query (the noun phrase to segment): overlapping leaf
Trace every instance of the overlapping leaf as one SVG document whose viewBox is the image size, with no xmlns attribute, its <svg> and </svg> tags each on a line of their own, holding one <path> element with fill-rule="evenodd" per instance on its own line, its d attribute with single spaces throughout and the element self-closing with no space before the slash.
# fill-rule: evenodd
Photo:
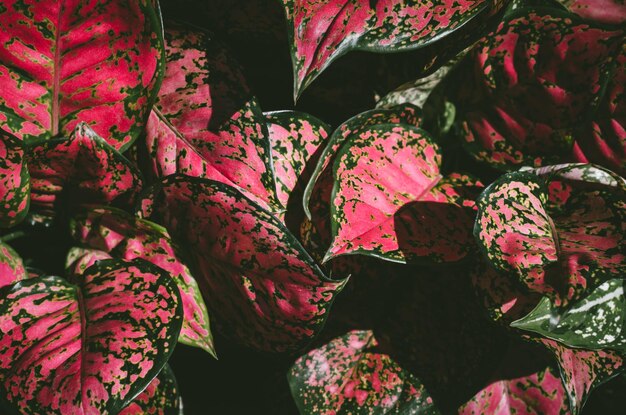
<svg viewBox="0 0 626 415">
<path fill-rule="evenodd" d="M 361 128 L 348 137 L 337 153 L 332 168 L 335 181 L 332 189 L 331 218 L 332 241 L 326 259 L 340 255 L 360 253 L 400 262 L 426 257 L 439 261 L 453 261 L 461 259 L 471 247 L 470 225 L 473 219 L 471 211 L 478 188 L 483 186 L 477 181 L 466 175 L 452 174 L 445 177 L 440 172 L 441 154 L 439 148 L 426 131 L 408 125 L 380 124 L 375 126 Z"/>
<path fill-rule="evenodd" d="M 119 413 L 119 415 L 180 415 L 183 413 L 180 409 L 182 404 L 178 387 L 175 376 L 169 365 L 166 364 L 159 374 L 133 402 Z"/>
<path fill-rule="evenodd" d="M 389 356 L 377 350 L 377 342 L 371 331 L 353 331 L 333 340 L 329 343 L 299 358 L 288 374 L 291 391 L 301 414 L 339 415 L 344 414 L 399 414 L 403 413 L 428 414 L 435 414 L 439 413 L 425 388 L 415 376 L 404 370 Z"/>
<path fill-rule="evenodd" d="M 27 278 L 27 273 L 22 260 L 18 254 L 8 245 L 0 241 L 0 288 L 14 283 L 20 280 Z"/>
<path fill-rule="evenodd" d="M 142 260 L 130 261 L 111 260 L 98 262 L 72 283 L 58 277 L 42 277 L 23 280 L 0 289 L 0 328 L 3 334 L 0 344 L 0 383 L 4 398 L 23 414 L 115 414 L 130 403 L 157 375 L 169 357 L 176 343 L 182 319 L 182 311 L 178 291 L 170 278 L 160 269 Z"/>
<path fill-rule="evenodd" d="M 0 227 L 11 227 L 22 221 L 28 212 L 30 200 L 30 178 L 24 157 L 24 149 L 20 142 L 17 138 L 0 130 Z"/>
<path fill-rule="evenodd" d="M 148 261 L 164 270 L 172 277 L 179 289 L 184 317 L 179 339 L 181 343 L 202 348 L 211 354 L 215 355 L 208 314 L 197 283 L 188 267 L 180 258 L 179 250 L 174 245 L 166 231 L 156 224 L 137 218 L 125 212 L 107 208 L 98 208 L 75 217 L 72 222 L 72 233 L 77 242 L 83 245 L 100 251 L 88 251 L 78 258 L 72 267 L 80 269 L 85 268 L 98 259 L 102 259 L 109 255 L 126 260 L 138 258 Z"/>
<path fill-rule="evenodd" d="M 476 159 L 486 162 L 497 168 L 508 170 L 521 165 L 543 165 L 558 161 L 589 161 L 615 168 L 616 163 L 623 170 L 624 156 L 624 105 L 623 82 L 607 88 L 612 71 L 624 72 L 617 58 L 624 42 L 624 31 L 594 25 L 555 7 L 546 8 L 525 8 L 509 13 L 495 31 L 486 36 L 475 46 L 473 51 L 448 78 L 449 96 L 457 108 L 457 131 L 466 147 Z M 604 107 L 612 109 L 609 113 L 597 109 Z M 595 113 L 603 120 L 594 121 Z"/>
<path fill-rule="evenodd" d="M 454 0 L 421 1 L 407 0 L 385 0 L 374 2 L 363 0 L 342 0 L 338 1 L 318 0 L 311 1 L 295 0 L 283 0 L 287 20 L 294 74 L 294 96 L 298 97 L 309 84 L 337 58 L 352 50 L 383 51 L 397 51 L 421 48 L 431 44 L 449 35 L 477 17 L 484 16 L 498 9 L 504 3 L 485 0 L 458 1 Z"/>
<path fill-rule="evenodd" d="M 49 140 L 29 150 L 26 157 L 31 184 L 31 206 L 38 214 L 52 216 L 55 209 L 67 209 L 67 205 L 58 205 L 60 198 L 71 207 L 93 204 L 115 204 L 119 206 L 131 206 L 142 189 L 143 183 L 140 172 L 124 157 L 99 136 L 86 123 L 79 123 L 69 139 Z"/>
<path fill-rule="evenodd" d="M 300 348 L 320 330 L 327 316 L 331 302 L 346 282 L 329 280 L 293 236 L 278 219 L 232 187 L 215 181 L 181 176 L 171 176 L 155 187 L 141 205 L 145 216 L 165 225 L 173 237 L 186 251 L 195 264 L 196 275 L 203 290 L 212 319 L 224 334 L 242 343 L 262 350 L 281 351 Z"/>
<path fill-rule="evenodd" d="M 238 187 L 249 197 L 267 207 L 278 205 L 271 159 L 271 145 L 264 116 L 256 99 L 250 95 L 236 63 L 223 47 L 207 33 L 196 30 L 188 30 L 172 25 L 166 29 L 166 56 L 167 60 L 165 76 L 156 104 L 148 122 L 147 135 L 147 146 L 152 158 L 154 172 L 159 177 L 179 173 L 216 180 Z"/>
<path fill-rule="evenodd" d="M 488 260 L 495 268 L 503 272 L 513 272 L 529 289 L 549 296 L 556 305 L 561 305 L 579 297 L 587 290 L 608 279 L 623 275 L 626 264 L 623 241 L 624 193 L 623 179 L 607 171 L 591 165 L 563 165 L 532 171 L 506 174 L 491 185 L 483 193 L 479 201 L 479 213 L 475 224 L 474 233 Z M 602 178 L 611 178 L 608 182 Z"/>
<path fill-rule="evenodd" d="M 626 4 L 621 0 L 560 0 L 568 9 L 580 16 L 590 20 L 608 24 L 620 24 L 626 22 Z"/>
<path fill-rule="evenodd" d="M 39 1 L 28 2 L 12 0 L 3 3 L 0 13 L 0 115 L 0 127 L 27 142 L 37 139 L 46 139 L 62 134 L 69 135 L 80 121 L 88 122 L 94 130 L 118 150 L 126 148 L 142 131 L 162 73 L 163 40 L 159 14 L 154 2 L 150 0 L 110 0 L 93 3 L 62 1 L 53 2 Z"/>
</svg>

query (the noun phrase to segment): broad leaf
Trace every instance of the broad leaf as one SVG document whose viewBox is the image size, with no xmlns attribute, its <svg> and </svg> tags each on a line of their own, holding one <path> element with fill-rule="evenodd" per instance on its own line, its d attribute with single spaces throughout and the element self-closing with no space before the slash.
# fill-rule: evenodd
<svg viewBox="0 0 626 415">
<path fill-rule="evenodd" d="M 104 2 L 89 3 L 62 1 L 39 1 L 29 2 L 9 0 L 0 9 L 0 98 L 0 124 L 2 128 L 27 142 L 71 133 L 79 121 L 86 121 L 117 150 L 125 149 L 142 131 L 162 73 L 163 42 L 160 15 L 152 0 L 111 0 Z"/>
<path fill-rule="evenodd" d="M 135 398 L 133 402 L 119 413 L 119 415 L 183 415 L 180 409 L 182 404 L 178 387 L 175 376 L 169 365 L 167 363 L 158 375 L 146 388 L 140 395 Z"/>
<path fill-rule="evenodd" d="M 179 339 L 180 343 L 202 348 L 215 357 L 215 352 L 207 310 L 197 283 L 188 267 L 180 256 L 179 250 L 173 243 L 166 230 L 155 224 L 135 217 L 125 212 L 107 208 L 98 208 L 74 217 L 71 224 L 73 238 L 82 245 L 102 251 L 96 252 L 86 252 L 73 267 L 83 267 L 105 255 L 109 255 L 127 260 L 138 258 L 148 261 L 164 270 L 172 277 L 179 289 L 184 317 Z"/>
<path fill-rule="evenodd" d="M 26 157 L 31 180 L 31 206 L 36 213 L 46 216 L 53 216 L 55 209 L 69 209 L 61 203 L 68 203 L 70 208 L 92 204 L 113 204 L 119 206 L 131 206 L 142 189 L 143 183 L 140 172 L 122 155 L 100 137 L 86 123 L 79 123 L 69 139 L 58 139 L 49 140 L 29 150 Z"/>
<path fill-rule="evenodd" d="M 608 279 L 618 277 L 625 272 L 626 258 L 623 248 L 623 230 L 622 219 L 625 215 L 623 201 L 626 197 L 621 179 L 591 165 L 566 165 L 534 171 L 510 173 L 500 178 L 484 191 L 478 203 L 479 211 L 475 224 L 474 233 L 488 261 L 499 271 L 514 273 L 530 290 L 550 296 L 557 306 L 581 297 L 582 293 Z M 602 183 L 595 180 L 596 175 L 612 177 L 612 182 Z"/>
<path fill-rule="evenodd" d="M 224 334 L 246 345 L 269 351 L 280 351 L 296 349 L 304 345 L 321 329 L 336 294 L 346 282 L 329 280 L 295 238 L 275 216 L 247 198 L 234 188 L 219 182 L 189 177 L 171 176 L 153 188 L 141 205 L 145 217 L 163 224 L 196 265 L 198 282 L 203 290 L 212 319 Z"/>
<path fill-rule="evenodd" d="M 81 247 L 72 247 L 68 252 L 66 259 L 65 266 L 66 275 L 71 276 L 78 276 L 83 275 L 86 270 L 98 261 L 103 260 L 112 259 L 112 256 L 106 252 L 98 249 L 85 248 Z"/>
<path fill-rule="evenodd" d="M 179 173 L 220 181 L 239 188 L 249 197 L 267 207 L 277 205 L 271 158 L 271 145 L 264 116 L 256 99 L 250 95 L 234 60 L 208 33 L 196 30 L 188 30 L 172 25 L 166 29 L 166 71 L 156 104 L 150 116 L 147 131 L 147 147 L 152 159 L 154 172 L 159 177 Z"/>
<path fill-rule="evenodd" d="M 352 50 L 362 50 L 380 52 L 398 51 L 422 48 L 443 38 L 460 29 L 473 19 L 490 14 L 498 9 L 504 3 L 485 0 L 458 1 L 454 0 L 420 1 L 410 0 L 384 0 L 373 2 L 366 0 L 341 0 L 337 1 L 319 0 L 308 1 L 298 0 L 282 0 L 287 18 L 292 60 L 294 68 L 294 95 L 296 99 L 309 84 L 337 58 Z"/>
<path fill-rule="evenodd" d="M 459 410 L 459 415 L 507 415 L 564 414 L 569 412 L 568 400 L 561 380 L 553 369 L 548 368 L 542 371 L 518 378 L 501 380 L 492 383 L 475 396 Z"/>
<path fill-rule="evenodd" d="M 479 182 L 465 175 L 453 174 L 444 177 L 440 172 L 441 156 L 439 147 L 425 131 L 408 125 L 380 124 L 375 126 L 362 128 L 348 137 L 338 152 L 332 168 L 335 181 L 332 190 L 331 211 L 331 230 L 333 239 L 325 259 L 347 254 L 363 254 L 398 262 L 404 262 L 426 257 L 438 261 L 455 261 L 463 258 L 471 247 L 470 227 L 473 220 L 473 200 L 482 186 Z"/>
<path fill-rule="evenodd" d="M 24 158 L 24 151 L 23 147 L 18 139 L 0 130 L 0 227 L 10 227 L 15 225 L 22 221 L 28 212 L 30 200 L 30 193 L 31 185 L 29 173 Z"/>
<path fill-rule="evenodd" d="M 22 260 L 18 254 L 8 245 L 0 241 L 0 288 L 14 283 L 21 280 L 28 278 L 27 272 L 25 268 Z"/>
<path fill-rule="evenodd" d="M 612 279 L 600 285 L 583 298 L 565 309 L 560 309 L 552 305 L 549 298 L 544 297 L 534 310 L 527 315 L 511 324 L 513 327 L 536 333 L 540 335 L 560 342 L 570 347 L 594 350 L 612 349 L 626 355 L 626 333 L 624 333 L 624 322 L 626 318 L 626 299 L 624 295 L 624 281 L 620 279 Z"/>
<path fill-rule="evenodd" d="M 613 70 L 623 71 L 616 59 L 622 48 L 624 32 L 590 24 L 565 11 L 552 7 L 531 9 L 525 8 L 509 13 L 497 29 L 483 38 L 461 64 L 448 76 L 449 98 L 457 108 L 457 132 L 466 147 L 477 160 L 484 161 L 499 169 L 509 170 L 522 165 L 544 165 L 559 161 L 588 161 L 612 167 L 616 162 L 607 156 L 607 151 L 622 168 L 625 154 L 623 143 L 624 123 L 622 83 L 607 89 Z M 594 115 L 605 115 L 600 109 L 607 106 L 612 109 L 612 122 L 602 123 L 604 131 L 594 125 Z"/>
<path fill-rule="evenodd" d="M 74 284 L 58 277 L 43 277 L 24 280 L 0 289 L 0 329 L 4 334 L 0 343 L 0 383 L 5 399 L 23 414 L 116 414 L 144 390 L 165 364 L 175 346 L 182 319 L 182 313 L 178 291 L 168 276 L 160 269 L 144 261 L 138 260 L 130 262 L 110 260 L 100 262 L 89 268 Z"/>
<path fill-rule="evenodd" d="M 621 0 L 558 0 L 571 11 L 584 18 L 601 23 L 612 24 L 621 24 L 626 22 L 626 4 Z"/>
<path fill-rule="evenodd" d="M 572 349 L 546 338 L 539 341 L 555 355 L 560 369 L 561 375 L 570 403 L 572 415 L 576 415 L 580 413 L 588 397 L 594 389 L 618 374 L 624 370 L 624 360 L 618 353 L 611 351 L 596 351 L 581 349 Z"/>
<path fill-rule="evenodd" d="M 371 331 L 353 331 L 333 340 L 329 343 L 299 358 L 288 373 L 288 378 L 292 394 L 301 414 L 339 415 L 344 414 L 439 414 L 425 388 L 415 376 L 404 370 L 389 356 L 377 350 L 377 342 Z"/>
</svg>

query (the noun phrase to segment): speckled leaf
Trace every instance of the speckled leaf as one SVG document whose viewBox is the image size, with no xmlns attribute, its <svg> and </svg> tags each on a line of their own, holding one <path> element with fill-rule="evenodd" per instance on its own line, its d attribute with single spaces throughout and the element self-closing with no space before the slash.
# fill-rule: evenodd
<svg viewBox="0 0 626 415">
<path fill-rule="evenodd" d="M 272 157 L 276 183 L 276 187 L 278 199 L 283 209 L 288 209 L 289 204 L 294 202 L 291 197 L 293 192 L 297 196 L 301 196 L 304 187 L 308 181 L 314 167 L 314 163 L 321 147 L 327 140 L 330 127 L 318 119 L 308 114 L 294 111 L 278 111 L 266 113 L 269 134 L 272 145 Z"/>
<path fill-rule="evenodd" d="M 201 31 L 184 29 L 171 24 L 166 31 L 166 71 L 156 104 L 148 122 L 146 143 L 152 159 L 154 173 L 159 177 L 179 173 L 216 180 L 238 187 L 249 197 L 266 206 L 278 206 L 271 162 L 271 145 L 264 116 L 256 99 L 250 96 L 237 64 L 219 43 L 212 39 L 212 35 Z"/>
<path fill-rule="evenodd" d="M 425 388 L 417 378 L 409 372 L 404 370 L 389 356 L 377 350 L 377 342 L 371 331 L 352 331 L 299 358 L 289 372 L 288 377 L 292 395 L 301 414 L 339 415 L 346 414 L 439 414 Z"/>
<path fill-rule="evenodd" d="M 626 3 L 622 0 L 560 0 L 569 10 L 584 18 L 594 21 L 607 24 L 621 24 L 626 22 Z"/>
<path fill-rule="evenodd" d="M 70 276 L 82 276 L 87 269 L 98 261 L 103 260 L 112 259 L 112 256 L 103 250 L 80 247 L 72 247 L 67 253 L 65 265 L 66 274 Z"/>
<path fill-rule="evenodd" d="M 107 208 L 98 208 L 81 215 L 75 216 L 71 224 L 73 238 L 79 243 L 90 248 L 101 250 L 101 253 L 87 252 L 74 267 L 79 267 L 107 255 L 128 260 L 139 258 L 148 261 L 164 270 L 172 277 L 179 289 L 184 317 L 179 339 L 180 343 L 202 348 L 215 357 L 215 352 L 207 309 L 197 283 L 188 267 L 180 257 L 179 249 L 175 247 L 166 230 L 155 224 L 135 217 L 125 212 Z"/>
<path fill-rule="evenodd" d="M 133 402 L 119 413 L 119 415 L 183 415 L 180 411 L 181 400 L 179 390 L 176 379 L 173 372 L 167 363 L 159 374 Z"/>
<path fill-rule="evenodd" d="M 456 71 L 464 76 L 462 82 L 450 75 L 450 97 L 457 109 L 457 131 L 465 146 L 476 159 L 486 162 L 499 169 L 510 170 L 522 165 L 543 165 L 561 161 L 589 161 L 609 166 L 614 163 L 596 149 L 609 147 L 620 157 L 624 156 L 623 146 L 618 143 L 613 136 L 624 132 L 623 85 L 616 85 L 612 93 L 605 93 L 607 82 L 611 79 L 610 72 L 620 65 L 615 60 L 622 47 L 623 31 L 597 27 L 555 7 L 532 9 L 524 8 L 508 14 L 496 30 L 483 38 Z M 614 109 L 613 122 L 603 123 L 606 133 L 592 135 L 597 131 L 592 122 L 594 115 L 604 104 Z M 590 145 L 595 140 L 601 140 L 599 144 Z"/>
<path fill-rule="evenodd" d="M 85 123 L 79 123 L 69 139 L 49 140 L 30 149 L 26 157 L 31 180 L 31 207 L 42 215 L 53 215 L 55 209 L 67 209 L 67 206 L 59 205 L 62 196 L 70 206 L 93 204 L 113 204 L 119 206 L 131 206 L 142 188 L 143 184 L 139 171 L 123 156 L 98 135 Z"/>
<path fill-rule="evenodd" d="M 118 150 L 126 148 L 142 131 L 162 73 L 163 40 L 159 13 L 152 0 L 110 0 L 86 3 L 74 0 L 66 0 L 51 2 L 43 0 L 11 0 L 3 2 L 0 11 L 0 89 L 3 93 L 0 99 L 0 127 L 28 142 L 71 133 L 80 121 L 89 122 L 93 129 Z"/>
<path fill-rule="evenodd" d="M 569 413 L 568 399 L 559 375 L 552 369 L 548 368 L 542 371 L 518 378 L 501 380 L 492 383 L 482 390 L 459 410 L 459 415 L 508 415 L 565 414 Z"/>
<path fill-rule="evenodd" d="M 282 0 L 287 18 L 292 60 L 294 68 L 294 96 L 298 97 L 309 84 L 337 58 L 352 50 L 362 50 L 380 52 L 400 51 L 422 48 L 435 42 L 459 29 L 476 17 L 488 14 L 500 7 L 505 2 L 484 0 L 440 0 L 434 1 L 412 0 L 382 0 L 375 2 L 364 0 Z"/>
<path fill-rule="evenodd" d="M 20 142 L 17 138 L 6 133 L 0 130 L 0 227 L 10 227 L 15 225 L 22 221 L 27 215 L 30 201 L 30 177 L 24 157 L 24 150 Z"/>
<path fill-rule="evenodd" d="M 624 354 L 626 350 L 626 334 L 623 329 L 626 318 L 626 301 L 622 279 L 612 279 L 601 284 L 579 301 L 572 303 L 567 309 L 560 309 L 553 306 L 548 298 L 544 297 L 534 310 L 527 315 L 511 324 L 514 327 L 536 333 L 540 335 L 560 342 L 571 347 L 595 350 L 609 349 L 616 350 Z"/>
<path fill-rule="evenodd" d="M 427 132 L 411 126 L 392 124 L 381 124 L 371 127 L 363 128 L 348 137 L 336 156 L 332 169 L 335 180 L 332 192 L 331 215 L 331 228 L 333 239 L 325 259 L 348 254 L 363 254 L 398 262 L 404 262 L 426 257 L 438 261 L 455 261 L 463 258 L 471 247 L 471 224 L 473 220 L 473 201 L 482 185 L 466 175 L 452 174 L 444 177 L 440 172 L 441 156 L 440 149 Z"/>
<path fill-rule="evenodd" d="M 479 211 L 474 230 L 474 234 L 481 245 L 489 262 L 499 271 L 516 273 L 519 279 L 531 290 L 547 295 L 559 306 L 580 297 L 585 292 L 603 281 L 623 274 L 626 265 L 623 242 L 624 190 L 618 186 L 598 183 L 591 172 L 596 171 L 593 166 L 567 165 L 535 171 L 509 173 L 500 178 L 484 191 L 478 203 Z M 591 174 L 590 179 L 585 179 L 584 173 Z"/>
<path fill-rule="evenodd" d="M 563 382 L 570 402 L 571 414 L 576 415 L 580 413 L 588 397 L 594 389 L 618 374 L 624 370 L 624 359 L 615 351 L 599 351 L 569 348 L 553 340 L 541 338 L 540 342 L 554 354 L 559 365 L 561 377 Z"/>
<path fill-rule="evenodd" d="M 235 189 L 222 183 L 190 177 L 170 176 L 154 188 L 141 205 L 145 215 L 151 213 L 150 219 L 165 225 L 172 236 L 186 251 L 196 265 L 198 282 L 203 290 L 212 319 L 221 332 L 243 344 L 263 350 L 284 351 L 302 347 L 321 329 L 337 292 L 343 288 L 345 281 L 335 281 L 327 278 L 295 238 L 275 216 L 248 199 Z"/>
<path fill-rule="evenodd" d="M 0 383 L 5 399 L 23 414 L 116 414 L 144 390 L 165 364 L 175 346 L 182 319 L 182 313 L 178 291 L 168 276 L 160 269 L 144 261 L 136 260 L 131 262 L 110 260 L 100 262 L 89 268 L 74 284 L 58 277 L 43 277 L 24 280 L 0 289 L 0 329 L 4 334 L 0 342 Z"/>
<path fill-rule="evenodd" d="M 317 163 L 309 181 L 306 187 L 303 201 L 305 212 L 308 218 L 312 220 L 313 210 L 324 211 L 328 216 L 330 199 L 330 192 L 332 185 L 332 174 L 328 168 L 336 157 L 337 152 L 349 136 L 353 134 L 358 130 L 367 126 L 374 126 L 380 124 L 389 124 L 399 123 L 417 126 L 421 121 L 421 109 L 410 104 L 404 104 L 385 109 L 375 109 L 359 114 L 345 122 L 333 132 Z M 321 205 L 316 208 L 310 205 L 314 203 Z M 320 195 L 319 193 L 328 193 Z"/>
<path fill-rule="evenodd" d="M 20 280 L 28 278 L 28 276 L 21 257 L 8 245 L 0 241 L 0 288 L 14 283 Z"/>
</svg>

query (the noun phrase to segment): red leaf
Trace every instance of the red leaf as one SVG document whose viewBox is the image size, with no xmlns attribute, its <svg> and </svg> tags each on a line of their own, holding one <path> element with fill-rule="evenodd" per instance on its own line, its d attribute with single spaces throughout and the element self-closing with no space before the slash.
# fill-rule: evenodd
<svg viewBox="0 0 626 415">
<path fill-rule="evenodd" d="M 20 280 L 28 278 L 28 276 L 22 260 L 18 254 L 8 245 L 0 241 L 0 288 L 14 283 Z"/>
<path fill-rule="evenodd" d="M 3 3 L 0 14 L 0 89 L 3 93 L 0 99 L 0 123 L 3 129 L 27 142 L 71 133 L 80 121 L 89 122 L 92 128 L 118 150 L 126 149 L 143 130 L 155 89 L 162 74 L 161 60 L 163 56 L 160 17 L 152 0 L 111 0 L 87 3 L 76 1 L 8 0 Z"/>
<path fill-rule="evenodd" d="M 10 227 L 15 225 L 22 221 L 28 212 L 30 201 L 30 196 L 31 186 L 30 177 L 24 157 L 24 150 L 19 140 L 12 136 L 5 133 L 0 130 L 0 227 Z"/>
</svg>

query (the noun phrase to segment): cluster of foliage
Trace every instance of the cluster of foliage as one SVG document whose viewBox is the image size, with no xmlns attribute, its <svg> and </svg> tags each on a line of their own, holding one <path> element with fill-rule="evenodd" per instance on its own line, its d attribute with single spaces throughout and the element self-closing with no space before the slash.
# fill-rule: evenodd
<svg viewBox="0 0 626 415">
<path fill-rule="evenodd" d="M 580 414 L 593 389 L 621 375 L 626 367 L 626 243 L 626 7 L 622 0 L 276 0 L 290 46 L 296 100 L 338 58 L 352 51 L 413 53 L 415 80 L 376 98 L 376 106 L 332 127 L 309 113 L 292 110 L 264 112 L 232 52 L 209 31 L 181 19 L 155 0 L 3 0 L 0 4 L 0 372 L 0 410 L 10 414 L 183 414 L 182 398 L 168 361 L 178 343 L 204 350 L 209 360 L 221 353 L 212 334 L 253 351 L 289 356 L 292 364 L 285 372 L 296 408 L 303 414 Z M 218 13 L 224 1 L 212 0 L 203 4 L 232 39 L 254 40 L 245 23 L 265 13 L 248 4 L 238 25 Z"/>
</svg>

